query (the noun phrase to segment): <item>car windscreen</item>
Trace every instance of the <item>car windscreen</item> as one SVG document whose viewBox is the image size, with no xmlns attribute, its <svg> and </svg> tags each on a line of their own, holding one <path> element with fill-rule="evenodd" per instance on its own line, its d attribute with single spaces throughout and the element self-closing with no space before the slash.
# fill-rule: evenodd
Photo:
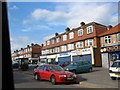
<svg viewBox="0 0 120 90">
<path fill-rule="evenodd" d="M 61 67 L 57 65 L 55 66 L 50 66 L 49 69 L 53 71 L 63 71 L 65 70 Z"/>
<path fill-rule="evenodd" d="M 120 62 L 114 62 L 111 67 L 120 67 Z"/>
</svg>

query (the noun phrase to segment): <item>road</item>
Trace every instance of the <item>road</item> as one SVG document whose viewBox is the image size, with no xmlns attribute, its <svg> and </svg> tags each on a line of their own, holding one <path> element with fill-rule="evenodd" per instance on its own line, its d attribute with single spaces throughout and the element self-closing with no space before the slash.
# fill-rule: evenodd
<svg viewBox="0 0 120 90">
<path fill-rule="evenodd" d="M 62 84 L 52 85 L 50 82 L 46 81 L 38 81 L 34 80 L 33 76 L 33 72 L 32 70 L 26 71 L 22 71 L 14 70 L 14 74 L 15 88 L 118 88 L 120 83 L 120 82 L 117 81 L 119 80 L 111 80 L 109 76 L 108 69 L 100 68 L 93 68 L 93 72 L 88 73 L 84 73 L 78 74 L 81 78 L 80 79 L 80 83 L 78 84 Z"/>
</svg>

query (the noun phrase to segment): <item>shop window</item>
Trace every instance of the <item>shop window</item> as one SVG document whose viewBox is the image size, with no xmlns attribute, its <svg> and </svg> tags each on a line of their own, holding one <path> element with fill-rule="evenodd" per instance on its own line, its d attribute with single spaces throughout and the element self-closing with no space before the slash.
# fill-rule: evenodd
<svg viewBox="0 0 120 90">
<path fill-rule="evenodd" d="M 105 36 L 104 39 L 105 43 L 110 44 L 111 42 L 111 37 L 109 36 Z"/>
</svg>

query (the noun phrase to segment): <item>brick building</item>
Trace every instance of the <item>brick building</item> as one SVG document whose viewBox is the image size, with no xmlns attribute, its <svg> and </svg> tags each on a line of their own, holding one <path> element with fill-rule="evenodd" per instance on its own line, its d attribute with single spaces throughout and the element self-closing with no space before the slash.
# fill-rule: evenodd
<svg viewBox="0 0 120 90">
<path fill-rule="evenodd" d="M 30 61 L 31 63 L 33 59 L 34 60 L 39 60 L 39 56 L 41 55 L 41 46 L 37 44 L 33 44 L 33 43 L 30 45 L 28 45 L 24 48 L 19 49 L 21 50 L 17 50 L 12 53 L 12 60 L 17 60 L 19 58 L 29 58 L 27 59 L 32 60 Z"/>
<path fill-rule="evenodd" d="M 83 59 L 90 61 L 94 66 L 100 66 L 102 65 L 100 49 L 100 38 L 98 36 L 104 32 L 107 31 L 107 26 L 94 22 L 93 22 L 86 24 L 83 22 L 81 22 L 79 27 L 78 28 L 74 28 L 71 30 L 68 28 L 66 28 L 65 32 L 61 34 L 55 33 L 55 36 L 44 42 L 41 52 L 43 54 L 40 57 L 41 60 L 45 60 L 47 62 L 57 62 L 59 63 L 69 61 L 73 61 Z"/>
<path fill-rule="evenodd" d="M 101 51 L 102 63 L 102 67 L 108 68 L 112 63 L 114 60 L 119 59 L 120 61 L 120 24 L 117 25 L 113 27 L 111 26 L 108 27 L 106 32 L 105 32 L 98 36 L 100 36 Z"/>
</svg>

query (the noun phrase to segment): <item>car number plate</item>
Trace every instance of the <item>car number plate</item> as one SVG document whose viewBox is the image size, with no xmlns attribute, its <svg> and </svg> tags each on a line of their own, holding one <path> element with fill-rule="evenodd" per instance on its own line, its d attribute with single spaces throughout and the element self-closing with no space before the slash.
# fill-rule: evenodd
<svg viewBox="0 0 120 90">
<path fill-rule="evenodd" d="M 73 78 L 67 78 L 67 80 L 73 80 Z"/>
</svg>

